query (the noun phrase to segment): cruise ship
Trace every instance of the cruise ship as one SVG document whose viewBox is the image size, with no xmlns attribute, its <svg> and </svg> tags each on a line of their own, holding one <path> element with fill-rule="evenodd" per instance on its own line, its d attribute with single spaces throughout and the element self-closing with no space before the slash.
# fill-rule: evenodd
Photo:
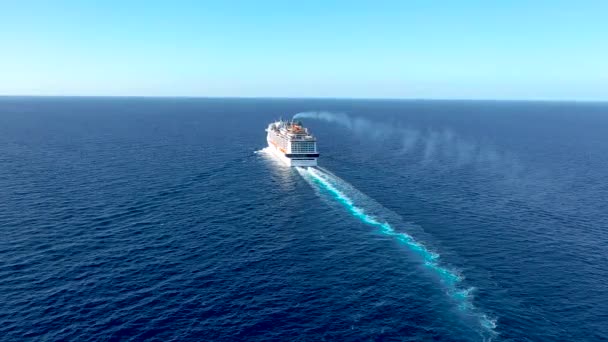
<svg viewBox="0 0 608 342">
<path fill-rule="evenodd" d="M 314 136 L 310 134 L 307 128 L 303 127 L 302 123 L 298 121 L 286 121 L 280 120 L 269 124 L 267 130 L 267 139 L 268 145 L 273 154 L 277 156 L 282 161 L 287 165 L 296 167 L 299 166 L 317 166 L 317 159 L 319 155 L 316 144 L 316 140 Z"/>
</svg>

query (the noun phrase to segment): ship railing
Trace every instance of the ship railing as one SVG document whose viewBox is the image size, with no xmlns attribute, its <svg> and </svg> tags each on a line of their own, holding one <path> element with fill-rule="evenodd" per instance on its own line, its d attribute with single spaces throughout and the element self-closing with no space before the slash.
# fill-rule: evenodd
<svg viewBox="0 0 608 342">
<path fill-rule="evenodd" d="M 299 140 L 306 141 L 315 140 L 315 138 L 311 136 L 300 137 L 296 136 L 293 136 L 292 135 L 291 140 Z"/>
</svg>

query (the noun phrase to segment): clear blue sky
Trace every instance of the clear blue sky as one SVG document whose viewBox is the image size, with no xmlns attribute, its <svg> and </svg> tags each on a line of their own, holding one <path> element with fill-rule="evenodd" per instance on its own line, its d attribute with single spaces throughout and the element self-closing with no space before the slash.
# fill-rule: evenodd
<svg viewBox="0 0 608 342">
<path fill-rule="evenodd" d="M 0 95 L 109 95 L 315 97 L 528 99 L 608 100 L 608 1 L 513 0 L 509 1 L 464 0 L 460 1 L 208 1 L 26 1 L 0 1 Z"/>
</svg>

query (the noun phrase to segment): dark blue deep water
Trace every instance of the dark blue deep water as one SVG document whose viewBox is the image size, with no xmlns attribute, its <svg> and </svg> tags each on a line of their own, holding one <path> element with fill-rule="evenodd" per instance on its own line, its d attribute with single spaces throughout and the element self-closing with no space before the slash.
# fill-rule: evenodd
<svg viewBox="0 0 608 342">
<path fill-rule="evenodd" d="M 0 340 L 153 341 L 203 340 L 208 341 L 596 341 L 608 339 L 608 104 L 513 102 L 101 98 L 0 98 Z M 265 153 L 265 126 L 272 120 L 298 113 L 317 136 L 322 155 L 318 169 L 290 169 L 279 165 Z"/>
</svg>

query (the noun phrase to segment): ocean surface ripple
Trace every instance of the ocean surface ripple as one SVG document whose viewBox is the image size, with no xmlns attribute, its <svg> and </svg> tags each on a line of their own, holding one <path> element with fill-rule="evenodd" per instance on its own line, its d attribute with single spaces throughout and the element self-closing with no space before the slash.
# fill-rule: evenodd
<svg viewBox="0 0 608 342">
<path fill-rule="evenodd" d="M 599 341 L 608 339 L 608 155 L 608 105 L 596 103 L 561 103 L 458 101 L 414 101 L 0 97 L 0 340 L 139 341 L 323 341 Z M 273 119 L 304 112 L 301 119 L 319 139 L 320 168 L 287 169 L 260 151 L 266 146 L 264 127 Z"/>
</svg>

